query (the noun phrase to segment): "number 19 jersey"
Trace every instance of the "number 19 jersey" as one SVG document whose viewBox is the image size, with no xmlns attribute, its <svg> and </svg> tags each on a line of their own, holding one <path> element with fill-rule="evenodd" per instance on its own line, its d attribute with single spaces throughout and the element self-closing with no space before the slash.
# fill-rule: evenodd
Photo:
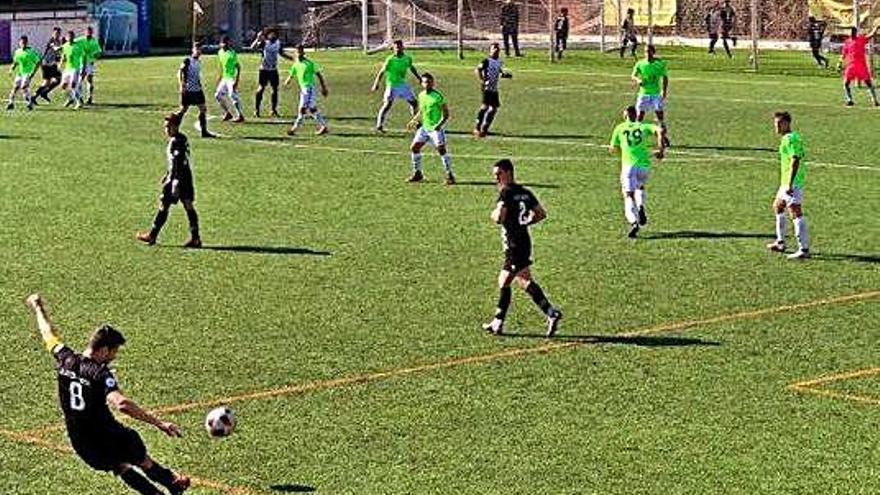
<svg viewBox="0 0 880 495">
<path fill-rule="evenodd" d="M 106 396 L 119 388 L 115 377 L 107 366 L 75 352 L 63 344 L 58 344 L 52 351 L 57 363 L 58 384 L 60 405 L 65 417 L 68 430 L 74 430 L 79 433 L 100 434 L 118 426 L 118 422 L 108 408 Z"/>
<path fill-rule="evenodd" d="M 539 207 L 539 202 L 532 192 L 519 184 L 513 183 L 501 190 L 497 201 L 506 209 L 506 215 L 502 227 L 502 239 L 504 251 L 509 254 L 519 252 L 528 256 L 531 250 L 531 240 L 528 226 L 532 211 Z"/>
<path fill-rule="evenodd" d="M 610 145 L 621 149 L 622 166 L 646 169 L 650 169 L 651 165 L 651 153 L 652 137 L 657 131 L 657 126 L 650 123 L 626 121 L 618 125 L 613 132 Z"/>
</svg>

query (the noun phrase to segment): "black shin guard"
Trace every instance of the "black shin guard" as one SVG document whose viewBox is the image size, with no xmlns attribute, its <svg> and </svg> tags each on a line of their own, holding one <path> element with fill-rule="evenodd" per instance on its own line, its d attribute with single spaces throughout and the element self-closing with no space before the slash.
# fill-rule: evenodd
<svg viewBox="0 0 880 495">
<path fill-rule="evenodd" d="M 157 238 L 162 228 L 166 222 L 168 218 L 169 214 L 169 208 L 164 205 L 157 212 L 151 230 L 151 235 L 153 238 Z"/>
<path fill-rule="evenodd" d="M 148 478 L 170 490 L 175 489 L 174 484 L 174 475 L 172 471 L 154 462 L 151 468 L 143 470 Z"/>
<path fill-rule="evenodd" d="M 255 109 L 256 113 L 259 113 L 261 108 L 262 100 L 263 96 L 263 92 L 262 90 L 255 92 Z"/>
<path fill-rule="evenodd" d="M 490 108 L 487 113 L 484 127 L 483 132 L 489 132 L 491 126 L 498 112 L 497 108 Z"/>
<path fill-rule="evenodd" d="M 510 286 L 505 286 L 507 287 L 502 287 L 499 291 L 499 298 L 496 312 L 494 317 L 500 320 L 504 320 L 510 305 L 512 297 L 512 290 Z"/>
<path fill-rule="evenodd" d="M 201 130 L 201 132 L 203 136 L 207 134 L 208 134 L 207 119 L 207 114 L 205 113 L 200 112 L 198 117 L 199 123 Z"/>
<path fill-rule="evenodd" d="M 481 107 L 478 112 L 476 118 L 475 130 L 476 129 L 482 131 L 483 129 L 483 121 L 485 114 L 486 113 L 488 109 L 484 107 Z"/>
<path fill-rule="evenodd" d="M 186 214 L 189 222 L 190 230 L 191 234 L 194 239 L 199 239 L 199 224 L 198 215 L 194 207 L 191 209 L 186 209 Z"/>
<path fill-rule="evenodd" d="M 272 112 L 273 112 L 277 113 L 278 105 L 278 92 L 277 90 L 273 90 L 271 97 Z"/>
<path fill-rule="evenodd" d="M 526 292 L 545 315 L 549 314 L 552 307 L 540 286 L 536 282 L 532 281 L 525 289 Z"/>
<path fill-rule="evenodd" d="M 138 493 L 142 495 L 161 495 L 161 492 L 149 481 L 142 475 L 134 469 L 128 469 L 128 470 L 118 475 L 122 481 Z"/>
</svg>

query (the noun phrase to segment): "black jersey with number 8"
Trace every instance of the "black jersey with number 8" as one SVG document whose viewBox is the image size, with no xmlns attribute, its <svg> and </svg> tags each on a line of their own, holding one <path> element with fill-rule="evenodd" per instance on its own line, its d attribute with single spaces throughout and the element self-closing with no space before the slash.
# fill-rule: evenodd
<svg viewBox="0 0 880 495">
<path fill-rule="evenodd" d="M 60 405 L 65 417 L 68 429 L 90 432 L 101 432 L 115 427 L 119 424 L 108 407 L 106 396 L 112 392 L 118 390 L 118 384 L 116 378 L 107 366 L 75 352 L 65 345 L 59 345 L 53 352 L 57 362 L 57 367 Z"/>
</svg>

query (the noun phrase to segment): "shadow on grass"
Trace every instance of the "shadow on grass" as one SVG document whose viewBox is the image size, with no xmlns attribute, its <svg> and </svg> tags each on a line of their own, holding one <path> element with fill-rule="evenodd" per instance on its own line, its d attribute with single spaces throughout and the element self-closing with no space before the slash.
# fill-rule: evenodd
<svg viewBox="0 0 880 495">
<path fill-rule="evenodd" d="M 317 489 L 315 487 L 307 485 L 295 484 L 275 484 L 268 487 L 273 491 L 283 493 L 300 493 L 313 492 Z"/>
<path fill-rule="evenodd" d="M 328 251 L 318 251 L 307 248 L 280 246 L 264 246 L 242 245 L 233 245 L 225 246 L 215 245 L 213 246 L 204 246 L 197 250 L 208 251 L 215 251 L 241 253 L 264 254 L 297 255 L 326 256 L 330 256 L 333 254 Z"/>
<path fill-rule="evenodd" d="M 457 181 L 455 185 L 462 186 L 475 186 L 496 187 L 496 183 L 491 181 Z M 520 184 L 526 187 L 542 189 L 558 189 L 560 186 L 553 184 L 527 183 L 524 183 Z"/>
<path fill-rule="evenodd" d="M 857 254 L 845 253 L 818 253 L 813 255 L 812 259 L 820 261 L 838 261 L 853 262 L 874 264 L 875 263 L 880 263 L 880 255 Z"/>
<path fill-rule="evenodd" d="M 374 121 L 376 117 L 366 116 L 332 116 L 327 118 L 332 121 Z"/>
<path fill-rule="evenodd" d="M 540 339 L 567 342 L 577 342 L 586 344 L 601 345 L 605 344 L 638 346 L 643 347 L 677 347 L 700 346 L 720 346 L 721 342 L 709 341 L 694 338 L 655 336 L 618 336 L 596 335 L 569 335 L 562 333 L 549 339 L 543 334 L 502 334 L 501 338 Z"/>
<path fill-rule="evenodd" d="M 252 141 L 258 141 L 274 143 L 281 142 L 293 142 L 293 137 L 285 135 L 273 136 L 245 136 L 241 139 Z"/>
<path fill-rule="evenodd" d="M 571 140 L 598 139 L 598 137 L 585 134 L 534 134 L 512 133 L 500 133 L 492 132 L 486 139 L 491 140 L 492 137 L 507 138 L 516 138 L 540 140 L 540 139 L 551 140 Z M 471 132 L 457 131 L 447 131 L 447 134 L 456 135 L 471 135 Z"/>
<path fill-rule="evenodd" d="M 168 112 L 177 111 L 177 108 L 166 106 L 162 106 L 149 103 L 124 103 L 104 102 L 100 102 L 93 105 L 86 106 L 89 108 L 100 109 L 137 109 L 162 110 L 167 110 Z"/>
<path fill-rule="evenodd" d="M 756 147 L 734 146 L 701 145 L 680 145 L 676 144 L 673 149 L 694 150 L 705 150 L 728 151 L 743 151 L 766 152 L 776 153 L 778 150 L 770 148 Z"/>
<path fill-rule="evenodd" d="M 642 239 L 649 240 L 680 239 L 734 239 L 738 238 L 745 239 L 772 239 L 773 235 L 764 233 L 725 231 L 671 231 L 667 232 L 660 232 L 647 234 L 639 237 Z"/>
</svg>

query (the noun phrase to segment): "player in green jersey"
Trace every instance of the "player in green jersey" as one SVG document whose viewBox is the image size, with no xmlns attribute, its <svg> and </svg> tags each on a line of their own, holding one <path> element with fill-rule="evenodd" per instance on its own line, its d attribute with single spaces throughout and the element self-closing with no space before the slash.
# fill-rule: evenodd
<svg viewBox="0 0 880 495">
<path fill-rule="evenodd" d="M 63 70 L 61 85 L 62 89 L 68 92 L 69 98 L 65 105 L 68 107 L 75 104 L 75 108 L 79 108 L 82 103 L 80 89 L 80 79 L 84 62 L 84 51 L 81 43 L 76 42 L 74 31 L 68 31 L 67 37 L 61 49 Z"/>
<path fill-rule="evenodd" d="M 666 147 L 670 146 L 665 119 L 665 108 L 668 91 L 668 71 L 666 62 L 656 57 L 656 48 L 652 45 L 647 45 L 645 51 L 646 57 L 635 64 L 631 78 L 634 87 L 638 88 L 638 96 L 636 105 L 638 112 L 638 120 L 643 121 L 648 111 L 653 111 L 657 121 L 663 133 L 663 142 Z"/>
<path fill-rule="evenodd" d="M 84 55 L 84 62 L 81 76 L 83 93 L 85 95 L 85 89 L 88 88 L 88 96 L 86 103 L 90 105 L 93 104 L 94 84 L 94 75 L 96 72 L 96 63 L 98 58 L 102 53 L 102 49 L 99 42 L 94 35 L 94 30 L 92 26 L 88 26 L 85 32 L 85 36 L 78 38 L 76 42 L 82 44 Z"/>
<path fill-rule="evenodd" d="M 429 73 L 422 73 L 421 78 L 422 91 L 417 98 L 419 108 L 408 125 L 409 129 L 416 129 L 416 133 L 411 145 L 411 153 L 413 172 L 408 182 L 420 182 L 424 180 L 421 163 L 422 159 L 421 150 L 428 141 L 432 142 L 441 158 L 445 171 L 446 176 L 445 181 L 448 186 L 456 183 L 451 166 L 451 158 L 447 151 L 446 142 L 445 127 L 450 117 L 450 112 L 445 97 L 435 87 L 434 77 Z"/>
<path fill-rule="evenodd" d="M 237 52 L 233 49 L 231 40 L 227 35 L 221 39 L 220 48 L 217 55 L 221 68 L 221 73 L 218 79 L 218 83 L 215 95 L 215 99 L 224 111 L 224 121 L 232 121 L 238 123 L 244 122 L 245 120 L 242 108 L 241 99 L 238 90 L 241 72 L 241 66 L 238 60 Z M 226 101 L 226 96 L 230 99 L 238 115 L 235 119 Z"/>
<path fill-rule="evenodd" d="M 615 127 L 612 136 L 609 149 L 613 153 L 621 153 L 622 166 L 620 178 L 625 207 L 624 211 L 626 220 L 630 225 L 629 238 L 636 238 L 641 227 L 647 224 L 647 217 L 645 209 L 646 199 L 645 185 L 650 174 L 651 164 L 651 141 L 652 135 L 656 137 L 656 141 L 660 144 L 659 148 L 654 154 L 657 159 L 662 159 L 666 150 L 662 138 L 662 130 L 656 125 L 639 121 L 637 117 L 637 109 L 633 106 L 628 106 L 623 113 L 625 121 Z"/>
<path fill-rule="evenodd" d="M 300 97 L 297 116 L 287 135 L 294 136 L 305 118 L 306 114 L 311 114 L 319 126 L 315 134 L 322 135 L 329 131 L 326 120 L 317 108 L 316 79 L 320 85 L 321 95 L 326 98 L 329 93 L 319 65 L 306 57 L 304 47 L 300 44 L 296 48 L 295 62 L 290 68 L 288 76 L 284 83 L 285 87 L 289 85 L 292 79 L 296 78 L 300 89 Z"/>
<path fill-rule="evenodd" d="M 774 116 L 774 124 L 776 133 L 781 136 L 779 150 L 781 171 L 780 186 L 772 206 L 776 217 L 776 240 L 766 246 L 773 252 L 785 253 L 786 224 L 785 211 L 789 210 L 798 243 L 798 250 L 787 257 L 791 259 L 805 259 L 810 257 L 809 235 L 806 222 L 803 215 L 802 204 L 806 173 L 804 146 L 800 134 L 792 130 L 792 116 L 787 112 L 776 112 Z"/>
<path fill-rule="evenodd" d="M 419 110 L 417 100 L 412 90 L 406 81 L 407 73 L 411 73 L 419 80 L 420 76 L 415 67 L 411 56 L 404 53 L 404 46 L 403 41 L 398 39 L 394 41 L 392 49 L 394 53 L 387 58 L 378 72 L 371 87 L 371 92 L 375 92 L 378 88 L 383 75 L 385 76 L 385 92 L 383 98 L 383 102 L 376 119 L 376 132 L 384 133 L 384 125 L 393 103 L 397 99 L 404 99 L 410 106 L 412 116 Z"/>
<path fill-rule="evenodd" d="M 40 64 L 41 57 L 33 48 L 28 45 L 28 36 L 22 36 L 19 41 L 19 48 L 14 52 L 13 59 L 13 63 L 10 68 L 10 73 L 15 73 L 15 78 L 6 109 L 13 110 L 15 97 L 18 91 L 22 91 L 28 110 L 33 110 L 33 103 L 30 92 L 30 83 Z"/>
</svg>

